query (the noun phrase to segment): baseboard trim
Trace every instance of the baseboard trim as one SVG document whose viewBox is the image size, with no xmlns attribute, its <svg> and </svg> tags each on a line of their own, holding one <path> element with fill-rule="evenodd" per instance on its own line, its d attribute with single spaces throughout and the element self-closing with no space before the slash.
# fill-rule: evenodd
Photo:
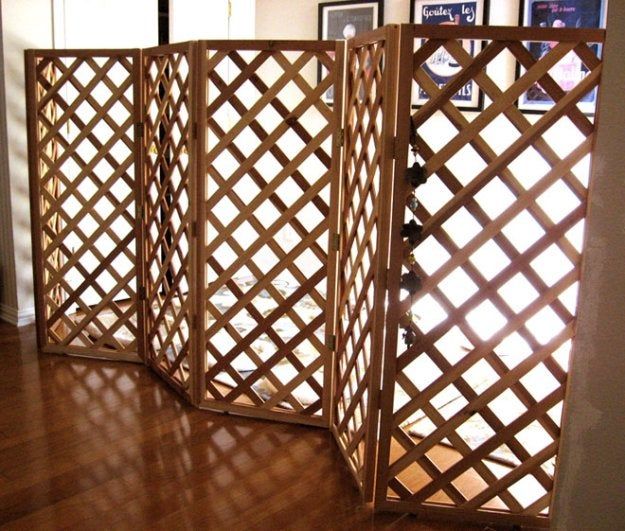
<svg viewBox="0 0 625 531">
<path fill-rule="evenodd" d="M 33 323 L 35 320 L 35 311 L 34 307 L 21 310 L 7 305 L 3 303 L 0 303 L 0 320 L 5 321 L 15 326 L 21 327 Z"/>
</svg>

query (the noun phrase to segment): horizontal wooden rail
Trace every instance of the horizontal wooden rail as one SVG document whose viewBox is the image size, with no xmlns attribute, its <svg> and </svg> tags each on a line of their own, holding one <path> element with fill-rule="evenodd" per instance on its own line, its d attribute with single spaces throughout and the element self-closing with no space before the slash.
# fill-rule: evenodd
<svg viewBox="0 0 625 531">
<path fill-rule="evenodd" d="M 606 33 L 604 29 L 586 28 L 552 28 L 497 26 L 466 26 L 444 25 L 405 25 L 415 38 L 424 38 L 448 40 L 453 39 L 470 39 L 490 41 L 506 41 L 543 42 L 551 41 L 560 42 L 576 42 L 599 43 L 604 42 Z"/>
<path fill-rule="evenodd" d="M 210 50 L 233 51 L 263 51 L 261 50 L 288 52 L 288 51 L 301 52 L 335 51 L 336 41 L 331 40 L 325 41 L 295 40 L 206 40 L 201 42 Z"/>
</svg>

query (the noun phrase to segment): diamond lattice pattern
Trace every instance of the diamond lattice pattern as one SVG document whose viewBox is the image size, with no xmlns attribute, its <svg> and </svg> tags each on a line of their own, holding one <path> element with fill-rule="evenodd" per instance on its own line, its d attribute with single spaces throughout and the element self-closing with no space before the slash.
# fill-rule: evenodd
<svg viewBox="0 0 625 531">
<path fill-rule="evenodd" d="M 60 348 L 64 351 L 134 358 L 137 352 L 135 220 L 135 143 L 133 127 L 137 115 L 133 93 L 136 77 L 134 56 L 104 55 L 95 53 L 76 56 L 56 56 L 35 58 L 35 89 L 37 142 L 35 147 L 39 174 L 39 216 L 36 220 L 42 231 L 41 249 L 43 310 L 46 323 L 45 349 L 54 350 Z"/>
<path fill-rule="evenodd" d="M 299 416 L 303 421 L 323 415 L 324 375 L 331 355 L 324 342 L 332 136 L 336 129 L 334 114 L 322 98 L 334 83 L 335 69 L 333 57 L 328 48 L 317 51 L 246 50 L 209 50 L 206 55 L 207 87 L 207 108 L 206 201 L 203 207 L 206 223 L 206 244 L 204 249 L 206 318 L 204 398 L 210 405 L 228 408 L 228 404 Z M 317 60 L 323 65 L 321 82 L 313 83 Z"/>
<path fill-rule="evenodd" d="M 415 250 L 416 263 L 411 265 L 406 253 L 401 273 L 413 269 L 422 279 L 422 288 L 411 301 L 402 290 L 398 316 L 412 308 L 416 341 L 409 349 L 400 343 L 395 361 L 394 401 L 391 426 L 392 441 L 385 480 L 388 498 L 425 506 L 459 507 L 468 510 L 495 510 L 537 517 L 546 515 L 551 497 L 570 344 L 573 332 L 591 146 L 594 129 L 593 120 L 580 111 L 579 103 L 589 100 L 599 81 L 600 62 L 593 47 L 581 42 L 558 42 L 545 57 L 535 58 L 522 41 L 489 41 L 478 55 L 472 58 L 459 40 L 416 39 L 413 80 L 430 98 L 412 117 L 418 133 L 418 155 L 429 181 L 417 189 L 419 204 L 415 217 L 423 227 L 422 241 Z M 473 113 L 461 113 L 450 98 L 472 80 L 485 93 L 484 110 Z M 574 87 L 562 88 L 551 76 L 554 66 L 572 53 L 585 70 Z M 556 102 L 544 115 L 524 115 L 515 104 L 524 93 L 538 88 Z M 423 65 L 434 55 L 447 54 L 459 69 L 445 86 L 433 82 Z M 521 76 L 515 81 L 502 78 L 495 64 L 512 64 L 521 63 Z M 407 192 L 394 200 L 405 202 Z M 398 322 L 388 324 L 397 332 Z M 406 221 L 413 216 L 406 210 Z"/>
<path fill-rule="evenodd" d="M 338 334 L 333 432 L 359 485 L 365 489 L 367 469 L 367 436 L 373 350 L 377 333 L 374 327 L 375 314 L 381 308 L 375 308 L 378 252 L 378 239 L 380 230 L 382 141 L 383 116 L 387 73 L 384 66 L 387 41 L 383 39 L 358 47 L 348 48 L 348 67 L 346 81 L 345 149 L 343 175 L 343 194 L 341 208 L 341 247 L 339 271 Z"/>
<path fill-rule="evenodd" d="M 190 159 L 190 78 L 188 53 L 182 52 L 144 56 L 144 74 L 146 89 L 145 139 L 147 147 L 145 161 L 145 197 L 146 278 L 147 358 L 172 384 L 185 391 L 189 391 L 190 371 L 189 361 L 191 300 L 189 296 L 190 244 L 191 230 L 189 185 L 191 169 Z"/>
</svg>

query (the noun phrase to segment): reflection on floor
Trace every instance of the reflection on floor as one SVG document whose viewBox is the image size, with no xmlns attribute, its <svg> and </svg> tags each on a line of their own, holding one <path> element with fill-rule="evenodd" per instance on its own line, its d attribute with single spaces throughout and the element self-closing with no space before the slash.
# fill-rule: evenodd
<svg viewBox="0 0 625 531">
<path fill-rule="evenodd" d="M 475 449 L 494 435 L 493 429 L 477 414 L 463 422 L 456 432 L 470 449 Z M 495 477 L 501 477 L 520 464 L 519 459 L 505 444 L 490 453 L 483 463 Z M 436 409 L 444 418 L 449 419 L 466 405 L 466 399 L 455 386 L 449 386 L 436 396 Z M 418 410 L 404 421 L 402 427 L 415 443 L 432 433 L 437 427 L 423 410 Z M 463 457 L 448 439 L 443 439 L 442 443 L 434 446 L 428 455 L 441 470 L 445 470 Z M 497 376 L 487 364 L 476 364 L 469 381 L 475 392 L 480 393 L 496 382 Z M 523 443 L 529 448 L 542 449 L 553 442 L 539 424 L 535 421 L 525 429 Z M 435 379 L 440 372 L 432 364 L 415 365 L 405 369 L 405 374 L 422 388 Z M 513 393 L 507 391 L 498 398 L 498 410 L 509 422 L 525 410 Z M 412 465 L 403 472 L 400 478 L 411 491 L 415 492 L 431 479 L 418 465 Z M 311 321 L 323 310 L 308 296 L 299 300 L 293 309 L 305 323 Z M 242 338 L 251 333 L 258 324 L 246 310 L 238 311 L 231 325 Z M 238 301 L 229 288 L 223 287 L 211 299 L 211 305 L 223 315 Z M 272 366 L 273 378 L 284 385 L 297 376 L 297 370 L 286 358 Z M 276 346 L 265 333 L 251 345 L 261 363 L 267 360 L 276 352 Z M 463 476 L 464 492 L 469 498 L 487 488 L 482 478 L 472 469 Z M 232 360 L 232 367 L 243 381 L 253 373 L 258 366 L 247 355 L 241 354 Z M 267 290 L 261 290 L 253 301 L 254 306 L 263 316 L 271 314 L 277 303 Z M 252 390 L 266 402 L 276 393 L 276 388 L 267 377 L 263 376 L 253 381 Z M 293 396 L 302 407 L 306 407 L 318 400 L 318 396 L 305 382 L 293 390 Z M 170 304 L 165 326 L 171 327 L 173 323 L 183 322 L 182 332 L 174 337 L 188 338 L 186 322 L 177 318 L 180 311 L 179 299 L 173 298 Z M 319 354 L 308 340 L 293 351 L 304 367 L 313 363 Z M 286 344 L 300 331 L 291 319 L 276 322 L 275 331 Z M 221 371 L 214 377 L 213 382 L 225 396 L 237 386 L 229 372 Z M 269 289 L 279 292 L 282 299 L 287 299 L 293 290 L 288 282 L 277 278 Z M 222 344 L 224 354 L 230 349 L 233 340 L 226 331 L 220 331 L 225 338 L 215 335 L 213 341 L 215 345 Z M 100 313 L 99 318 L 107 330 L 114 327 L 116 316 L 110 311 Z M 537 495 L 524 487 L 516 495 L 529 506 Z M 395 408 L 400 407 L 409 399 L 400 386 L 396 386 Z M 243 292 L 254 284 L 254 279 L 238 278 L 236 283 Z M 471 349 L 461 341 L 446 348 L 462 354 Z M 553 479 L 555 457 L 543 464 L 543 468 Z M 134 340 L 120 332 L 114 335 L 117 342 L 126 345 Z M 429 501 L 446 504 L 450 501 L 440 492 Z M 506 508 L 496 497 L 489 507 L 497 509 Z M 291 409 L 289 402 L 283 399 L 276 407 Z M 317 381 L 322 386 L 322 369 L 313 374 Z M 207 367 L 212 367 L 216 360 L 207 353 Z M 254 405 L 244 394 L 238 401 L 250 405 Z M 97 341 L 97 330 L 90 329 L 93 338 Z M 183 370 L 189 370 L 185 360 L 182 365 Z M 174 350 L 181 351 L 179 344 Z"/>
<path fill-rule="evenodd" d="M 373 515 L 370 508 L 360 503 L 358 493 L 327 431 L 216 414 L 191 408 L 165 387 L 156 384 L 154 375 L 139 365 L 36 354 L 34 327 L 16 329 L 0 322 L 0 347 L 4 366 L 0 376 L 0 525 L 16 529 L 90 528 L 139 529 L 155 527 L 209 529 L 369 529 L 382 528 L 428 530 L 478 530 L 484 527 L 420 523 L 414 517 L 389 514 Z"/>
</svg>

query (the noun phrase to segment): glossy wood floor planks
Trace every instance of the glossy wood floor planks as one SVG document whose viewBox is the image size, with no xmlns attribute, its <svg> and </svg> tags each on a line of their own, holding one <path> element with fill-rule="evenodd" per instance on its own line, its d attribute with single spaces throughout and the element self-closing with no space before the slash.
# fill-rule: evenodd
<svg viewBox="0 0 625 531">
<path fill-rule="evenodd" d="M 0 350 L 5 366 L 0 375 L 0 526 L 5 529 L 107 528 L 242 529 L 372 529 L 383 528 L 429 530 L 464 529 L 456 524 L 420 523 L 415 517 L 392 514 L 373 515 L 371 509 L 363 504 L 339 453 L 326 430 L 255 420 L 197 410 L 186 404 L 171 390 L 155 384 L 155 376 L 141 365 L 47 355 L 37 356 L 34 326 L 18 329 L 0 322 Z"/>
</svg>

